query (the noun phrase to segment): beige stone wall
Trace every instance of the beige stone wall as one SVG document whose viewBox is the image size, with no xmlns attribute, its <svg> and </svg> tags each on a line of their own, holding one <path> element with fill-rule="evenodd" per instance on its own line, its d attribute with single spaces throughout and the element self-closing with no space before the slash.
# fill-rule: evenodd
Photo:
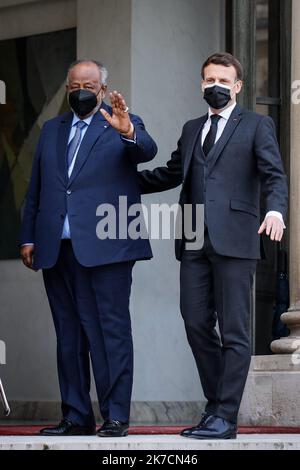
<svg viewBox="0 0 300 470">
<path fill-rule="evenodd" d="M 130 106 L 131 103 L 131 55 L 132 51 L 131 38 L 131 31 L 132 27 L 131 16 L 131 0 L 87 0 L 77 0 L 77 58 L 93 58 L 102 62 L 107 66 L 109 73 L 109 89 L 112 90 L 116 89 L 121 90 Z"/>
<path fill-rule="evenodd" d="M 300 174 L 300 104 L 292 104 L 291 109 L 291 153 L 290 176 L 290 266 L 291 303 L 291 307 L 300 311 L 300 186 L 299 182 Z M 295 80 L 300 80 L 300 2 L 297 0 L 293 0 L 292 25 L 292 82 Z"/>
<path fill-rule="evenodd" d="M 40 34 L 76 27 L 76 0 L 44 0 L 40 1 L 32 0 L 16 0 L 12 1 L 8 0 L 0 0 L 0 40 L 27 36 L 35 34 Z"/>
<path fill-rule="evenodd" d="M 300 350 L 300 218 L 299 214 L 300 206 L 300 187 L 299 183 L 300 175 L 300 135 L 299 131 L 300 121 L 300 104 L 292 98 L 291 109 L 291 144 L 290 167 L 290 215 L 289 219 L 290 223 L 290 257 L 289 268 L 290 290 L 290 307 L 288 311 L 281 316 L 282 321 L 287 324 L 291 332 L 289 337 L 272 342 L 271 348 L 274 353 L 291 353 L 296 350 Z M 297 80 L 300 80 L 300 49 L 299 45 L 300 35 L 300 2 L 297 0 L 293 0 L 292 7 L 292 50 L 291 71 L 292 83 Z"/>
</svg>

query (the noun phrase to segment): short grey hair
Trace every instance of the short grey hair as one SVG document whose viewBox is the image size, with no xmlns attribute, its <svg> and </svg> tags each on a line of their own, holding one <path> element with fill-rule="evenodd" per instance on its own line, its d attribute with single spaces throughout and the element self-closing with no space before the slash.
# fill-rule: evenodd
<svg viewBox="0 0 300 470">
<path fill-rule="evenodd" d="M 77 65 L 84 63 L 90 63 L 95 64 L 98 68 L 100 73 L 101 79 L 103 85 L 107 85 L 108 73 L 107 69 L 106 68 L 103 64 L 98 61 L 90 59 L 79 59 L 81 60 L 77 60 L 71 63 L 68 69 L 67 78 L 67 85 L 69 81 L 69 71 Z"/>
</svg>

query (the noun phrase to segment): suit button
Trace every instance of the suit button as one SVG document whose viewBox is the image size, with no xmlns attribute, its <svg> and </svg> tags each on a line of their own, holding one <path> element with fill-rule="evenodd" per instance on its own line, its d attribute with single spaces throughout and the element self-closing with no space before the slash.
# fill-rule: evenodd
<svg viewBox="0 0 300 470">
<path fill-rule="evenodd" d="M 67 190 L 67 195 L 69 195 L 73 192 L 70 190 L 71 189 Z"/>
</svg>

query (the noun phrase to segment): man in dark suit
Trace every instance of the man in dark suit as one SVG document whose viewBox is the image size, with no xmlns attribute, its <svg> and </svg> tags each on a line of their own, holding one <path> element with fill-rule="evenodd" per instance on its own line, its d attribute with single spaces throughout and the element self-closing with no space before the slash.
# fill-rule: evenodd
<svg viewBox="0 0 300 470">
<path fill-rule="evenodd" d="M 265 230 L 272 240 L 281 241 L 284 225 L 283 219 L 287 209 L 287 186 L 272 119 L 243 109 L 236 104 L 236 96 L 242 88 L 243 70 L 238 60 L 228 53 L 217 53 L 208 58 L 202 68 L 202 90 L 209 106 L 208 114 L 185 123 L 177 148 L 165 167 L 159 167 L 152 171 L 145 170 L 140 173 L 140 185 L 143 194 L 166 190 L 182 184 L 180 196 L 180 207 L 190 204 L 194 210 L 197 204 L 204 204 L 204 243 L 201 249 L 187 249 L 186 240 L 176 240 L 176 258 L 181 261 L 180 282 L 180 305 L 188 340 L 194 356 L 207 403 L 206 409 L 198 425 L 181 431 L 183 436 L 202 439 L 209 438 L 236 438 L 237 416 L 247 376 L 251 355 L 249 332 L 250 293 L 257 260 L 260 256 L 260 236 Z M 265 197 L 266 209 L 264 221 L 260 226 L 260 189 Z M 220 332 L 220 338 L 215 329 L 217 318 Z"/>
<path fill-rule="evenodd" d="M 98 432 L 99 436 L 126 436 L 128 429 L 133 372 L 133 352 L 129 304 L 133 265 L 135 261 L 152 257 L 149 241 L 141 238 L 133 240 L 128 237 L 104 238 L 99 239 L 95 230 L 99 221 L 97 209 L 102 203 L 113 205 L 118 218 L 119 206 L 119 196 L 126 196 L 131 203 L 140 203 L 140 190 L 138 182 L 137 164 L 153 159 L 157 151 L 156 144 L 146 131 L 142 120 L 137 116 L 129 114 L 125 101 L 120 93 L 114 92 L 110 94 L 112 109 L 103 102 L 106 90 L 107 70 L 97 61 L 78 61 L 69 68 L 67 86 L 68 100 L 72 111 L 48 121 L 43 126 L 33 163 L 32 172 L 21 231 L 21 256 L 25 265 L 35 270 L 42 269 L 44 281 L 57 335 L 57 353 L 59 381 L 62 399 L 62 422 L 57 426 L 40 430 L 43 435 L 81 435 L 95 434 L 95 421 L 90 396 L 90 371 L 89 362 L 91 358 L 99 403 L 104 423 Z"/>
</svg>

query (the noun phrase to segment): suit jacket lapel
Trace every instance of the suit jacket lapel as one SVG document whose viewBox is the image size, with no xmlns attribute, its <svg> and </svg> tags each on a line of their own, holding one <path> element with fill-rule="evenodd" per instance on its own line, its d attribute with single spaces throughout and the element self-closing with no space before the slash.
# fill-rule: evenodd
<svg viewBox="0 0 300 470">
<path fill-rule="evenodd" d="M 66 155 L 70 131 L 73 118 L 73 112 L 68 112 L 61 116 L 60 126 L 58 130 L 57 145 L 57 162 L 59 177 L 62 179 L 63 183 L 66 183 L 68 178 L 67 171 L 67 166 Z"/>
<path fill-rule="evenodd" d="M 208 115 L 206 114 L 198 119 L 195 123 L 195 127 L 194 128 L 191 132 L 191 134 L 189 142 L 188 147 L 186 150 L 186 154 L 184 162 L 184 169 L 183 174 L 184 172 L 184 179 L 185 178 L 188 172 L 192 157 L 196 143 L 202 131 L 202 129 L 206 121 L 207 121 Z"/>
<path fill-rule="evenodd" d="M 242 108 L 238 105 L 236 105 L 231 114 L 226 125 L 220 138 L 213 147 L 209 153 L 206 157 L 209 161 L 209 166 L 208 177 L 211 172 L 225 146 L 236 128 L 240 122 L 242 118 Z"/>
<path fill-rule="evenodd" d="M 109 126 L 109 124 L 99 111 L 94 116 L 88 128 L 80 145 L 76 158 L 73 170 L 70 177 L 68 183 L 69 187 L 77 176 L 88 157 L 95 143 L 102 135 Z M 104 102 L 101 106 L 109 112 L 111 110 Z"/>
</svg>

